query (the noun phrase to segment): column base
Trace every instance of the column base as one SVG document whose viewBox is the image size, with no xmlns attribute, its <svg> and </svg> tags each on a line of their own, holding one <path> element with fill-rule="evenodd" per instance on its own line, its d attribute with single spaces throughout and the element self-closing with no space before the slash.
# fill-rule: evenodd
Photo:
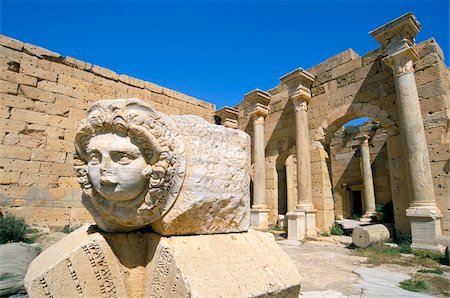
<svg viewBox="0 0 450 298">
<path fill-rule="evenodd" d="M 297 211 L 304 212 L 305 214 L 305 233 L 307 237 L 314 237 L 317 235 L 316 222 L 316 208 L 311 204 L 307 204 L 303 205 L 297 205 L 296 210 L 293 212 Z"/>
<path fill-rule="evenodd" d="M 411 247 L 417 249 L 424 249 L 438 251 L 443 251 L 445 247 L 438 243 L 436 238 L 442 234 L 440 219 L 442 215 L 441 211 L 436 206 L 424 205 L 420 206 L 412 205 L 410 208 L 406 209 L 406 214 L 410 219 L 412 242 Z"/>
<path fill-rule="evenodd" d="M 287 213 L 286 215 L 288 223 L 288 240 L 304 240 L 305 238 L 306 224 L 306 217 L 305 212 L 295 210 L 295 211 Z"/>
<path fill-rule="evenodd" d="M 262 208 L 254 209 L 253 207 L 250 211 L 250 224 L 251 228 L 260 230 L 264 230 L 268 229 L 268 214 L 269 210 L 266 208 Z"/>
<path fill-rule="evenodd" d="M 361 222 L 370 222 L 374 221 L 377 217 L 377 212 L 365 212 L 365 213 L 360 219 Z"/>
</svg>

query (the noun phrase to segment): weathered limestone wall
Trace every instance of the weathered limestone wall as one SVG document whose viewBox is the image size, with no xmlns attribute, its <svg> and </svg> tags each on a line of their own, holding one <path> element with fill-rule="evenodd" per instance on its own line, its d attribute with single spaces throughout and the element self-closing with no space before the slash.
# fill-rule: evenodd
<svg viewBox="0 0 450 298">
<path fill-rule="evenodd" d="M 376 203 L 387 203 L 392 200 L 386 143 L 387 134 L 383 128 L 373 129 L 375 124 L 371 122 L 359 127 L 359 132 L 349 136 L 345 136 L 342 129 L 338 130 L 332 140 L 330 146 L 332 177 L 333 189 L 335 204 L 335 214 L 337 218 L 343 217 L 348 218 L 352 217 L 350 197 L 347 189 L 362 187 L 363 181 L 360 163 L 361 158 L 358 153 L 358 149 L 361 143 L 358 137 L 365 134 L 370 135 L 370 156 Z"/>
<path fill-rule="evenodd" d="M 311 149 L 311 158 L 313 202 L 317 209 L 316 219 L 318 228 L 325 230 L 333 224 L 335 215 L 331 181 L 329 171 L 329 144 L 334 133 L 345 123 L 358 117 L 367 116 L 379 122 L 387 131 L 388 136 L 386 140 L 387 158 L 386 162 L 389 166 L 390 180 L 396 227 L 400 233 L 409 233 L 410 226 L 405 211 L 409 206 L 410 200 L 404 165 L 402 140 L 398 130 L 398 117 L 395 88 L 392 71 L 380 61 L 387 54 L 378 49 L 361 56 L 349 49 L 308 70 L 316 77 L 311 90 L 313 96 L 308 105 L 308 118 Z M 423 119 L 426 131 L 437 204 L 444 215 L 441 221 L 444 233 L 449 234 L 450 224 L 450 200 L 449 153 L 450 136 L 449 127 L 450 109 L 449 105 L 450 91 L 448 72 L 441 49 L 433 38 L 416 45 L 420 58 L 414 66 Z M 295 116 L 292 102 L 288 97 L 287 87 L 280 84 L 267 92 L 272 96 L 269 106 L 269 113 L 265 120 L 266 172 L 266 204 L 270 210 L 269 218 L 274 224 L 278 211 L 278 194 L 279 182 L 276 169 L 277 160 L 286 160 L 295 145 Z M 239 110 L 238 127 L 253 136 L 253 132 L 247 104 L 245 100 L 235 107 Z"/>
<path fill-rule="evenodd" d="M 80 119 L 85 118 L 87 106 L 100 99 L 136 97 L 149 102 L 158 110 L 171 115 L 190 114 L 197 115 L 212 123 L 215 110 L 215 105 L 196 99 L 175 91 L 144 81 L 124 75 L 119 75 L 110 70 L 55 53 L 48 50 L 0 35 L 0 208 L 3 213 L 11 212 L 25 218 L 31 223 L 54 225 L 58 226 L 90 220 L 90 216 L 80 203 L 81 192 L 73 170 L 73 138 Z"/>
</svg>

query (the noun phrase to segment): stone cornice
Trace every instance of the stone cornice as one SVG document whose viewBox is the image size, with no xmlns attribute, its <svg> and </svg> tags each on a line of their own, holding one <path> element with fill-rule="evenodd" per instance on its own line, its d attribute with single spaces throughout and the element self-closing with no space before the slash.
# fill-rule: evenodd
<svg viewBox="0 0 450 298">
<path fill-rule="evenodd" d="M 244 95 L 244 101 L 246 101 L 250 103 L 258 103 L 263 105 L 267 107 L 270 102 L 271 98 L 271 95 L 270 94 L 259 89 L 256 89 Z"/>
<path fill-rule="evenodd" d="M 229 107 L 226 106 L 220 109 L 221 110 L 216 111 L 215 115 L 219 117 L 223 120 L 228 118 L 233 120 L 237 120 L 239 113 L 240 112 L 236 109 Z"/>
<path fill-rule="evenodd" d="M 309 101 L 311 98 L 311 93 L 310 89 L 313 83 L 315 78 L 313 75 L 301 68 L 299 68 L 291 72 L 280 78 L 281 83 L 289 87 L 289 97 L 294 100 Z"/>
<path fill-rule="evenodd" d="M 400 40 L 407 38 L 413 45 L 415 36 L 420 32 L 422 26 L 417 20 L 415 16 L 411 12 L 404 15 L 374 30 L 368 33 L 384 47 L 388 46 L 391 43 Z"/>
<path fill-rule="evenodd" d="M 249 113 L 253 118 L 257 118 L 261 116 L 264 117 L 268 115 L 268 110 L 267 106 L 264 105 L 259 103 L 254 103 L 251 107 L 251 112 Z"/>
</svg>

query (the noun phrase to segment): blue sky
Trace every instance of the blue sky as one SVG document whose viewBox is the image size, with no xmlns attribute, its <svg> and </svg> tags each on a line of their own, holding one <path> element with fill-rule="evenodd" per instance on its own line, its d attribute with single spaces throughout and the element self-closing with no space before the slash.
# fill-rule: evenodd
<svg viewBox="0 0 450 298">
<path fill-rule="evenodd" d="M 416 38 L 417 43 L 434 36 L 443 49 L 445 55 L 449 60 L 449 1 L 434 0 L 348 1 L 341 0 L 277 1 L 135 1 L 123 1 L 13 0 L 0 0 L 0 32 L 5 35 L 52 50 L 56 52 L 111 69 L 120 74 L 125 74 L 162 85 L 215 104 L 219 108 L 225 105 L 232 106 L 240 102 L 244 94 L 256 88 L 267 90 L 277 85 L 281 76 L 299 67 L 309 68 L 349 48 L 362 55 L 379 47 L 377 43 L 368 32 L 412 10 L 424 27 Z"/>
</svg>

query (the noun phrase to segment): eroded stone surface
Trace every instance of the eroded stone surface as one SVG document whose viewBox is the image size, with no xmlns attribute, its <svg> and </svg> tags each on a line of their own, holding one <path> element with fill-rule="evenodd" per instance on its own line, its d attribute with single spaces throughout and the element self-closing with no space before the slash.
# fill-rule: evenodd
<svg viewBox="0 0 450 298">
<path fill-rule="evenodd" d="M 30 297 L 73 297 L 77 296 L 92 297 L 258 297 L 265 296 L 298 297 L 300 289 L 299 276 L 294 264 L 275 242 L 271 234 L 251 230 L 247 232 L 215 235 L 203 235 L 164 237 L 152 232 L 102 233 L 95 230 L 94 226 L 85 225 L 69 235 L 64 239 L 42 253 L 31 265 L 25 279 L 25 285 Z"/>
<path fill-rule="evenodd" d="M 150 105 L 136 99 L 124 99 L 122 100 L 105 100 L 97 102 L 89 109 L 87 118 L 81 121 L 75 137 L 75 168 L 79 182 L 83 190 L 83 204 L 90 212 L 101 229 L 107 231 L 128 231 L 148 225 L 168 212 L 177 198 L 184 176 L 185 169 L 184 144 L 171 118 L 154 110 Z"/>
<path fill-rule="evenodd" d="M 246 231 L 249 226 L 249 206 L 250 200 L 249 195 L 250 171 L 250 141 L 248 135 L 240 131 L 210 124 L 197 116 L 178 116 L 173 118 L 184 142 L 186 161 L 186 170 L 184 182 L 176 202 L 168 214 L 155 222 L 151 227 L 156 231 L 164 235 L 189 234 L 205 234 L 229 232 Z"/>
<path fill-rule="evenodd" d="M 201 234 L 246 231 L 249 225 L 249 197 L 250 141 L 248 135 L 240 131 L 213 125 L 196 116 L 178 116 L 170 117 L 156 111 L 149 105 L 137 99 L 100 100 L 90 108 L 87 118 L 81 122 L 75 140 L 77 154 L 75 167 L 80 184 L 84 191 L 83 204 L 91 213 L 100 229 L 110 232 L 128 231 L 150 225 L 162 235 Z"/>
</svg>

